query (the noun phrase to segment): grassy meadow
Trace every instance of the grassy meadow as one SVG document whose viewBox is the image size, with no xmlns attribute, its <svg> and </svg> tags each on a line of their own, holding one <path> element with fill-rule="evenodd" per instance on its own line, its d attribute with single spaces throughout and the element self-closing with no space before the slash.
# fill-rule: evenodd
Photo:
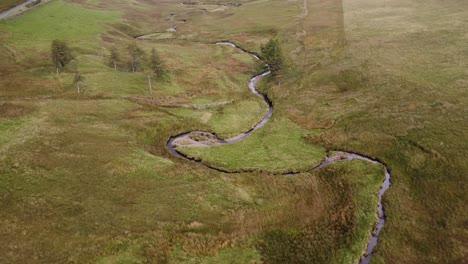
<svg viewBox="0 0 468 264">
<path fill-rule="evenodd" d="M 290 121 L 272 119 L 264 128 L 239 143 L 209 148 L 192 148 L 188 147 L 177 149 L 191 157 L 197 158 L 212 166 L 229 171 L 243 171 L 256 170 L 277 173 L 284 173 L 298 171 L 305 171 L 318 165 L 325 157 L 325 149 L 315 146 L 307 144 L 305 138 L 312 134 L 317 134 L 318 131 L 311 131 L 305 130 Z"/>
<path fill-rule="evenodd" d="M 328 150 L 349 150 L 377 158 L 388 165 L 392 174 L 392 185 L 383 198 L 387 219 L 371 263 L 463 263 L 467 261 L 467 171 L 468 135 L 466 131 L 468 96 L 467 3 L 460 0 L 401 1 L 333 0 L 238 0 L 206 1 L 183 4 L 175 0 L 56 0 L 23 15 L 0 23 L 0 230 L 2 263 L 266 263 L 358 263 L 376 221 L 377 194 L 384 177 L 384 169 L 380 166 L 357 160 L 337 163 L 315 171 L 291 176 L 276 175 L 281 172 L 304 171 L 320 163 Z M 246 85 L 262 66 L 249 55 L 227 46 L 213 45 L 215 41 L 230 40 L 256 53 L 272 37 L 279 38 L 286 62 L 285 72 L 277 78 L 268 78 L 257 86 L 272 99 L 275 109 L 272 119 L 250 137 L 236 144 L 207 148 L 185 148 L 181 151 L 212 166 L 241 173 L 221 173 L 171 155 L 165 147 L 170 136 L 195 130 L 210 131 L 226 139 L 248 130 L 261 119 L 268 109 L 266 104 L 250 92 Z M 158 51 L 168 75 L 162 80 L 153 80 L 153 94 L 149 95 L 147 74 L 142 68 L 134 73 L 129 71 L 127 46 L 135 43 L 147 56 L 153 48 Z M 75 58 L 57 75 L 51 59 L 50 44 L 55 39 L 66 41 Z M 109 53 L 114 47 L 121 56 L 116 71 L 109 61 Z M 201 109 L 166 106 L 224 103 L 218 106 Z M 83 76 L 80 95 L 73 81 L 76 71 Z M 0 11 L 13 3 L 0 3 Z"/>
</svg>

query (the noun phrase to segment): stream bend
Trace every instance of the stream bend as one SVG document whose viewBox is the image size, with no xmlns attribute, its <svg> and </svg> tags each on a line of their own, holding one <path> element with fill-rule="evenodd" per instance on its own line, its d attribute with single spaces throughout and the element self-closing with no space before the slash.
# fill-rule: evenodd
<svg viewBox="0 0 468 264">
<path fill-rule="evenodd" d="M 256 89 L 256 84 L 265 77 L 272 73 L 268 70 L 251 78 L 248 86 L 251 92 L 255 95 L 261 97 L 268 106 L 268 111 L 262 119 L 249 130 L 238 135 L 227 139 L 221 139 L 216 134 L 200 131 L 193 131 L 173 136 L 167 141 L 166 145 L 168 149 L 173 155 L 196 163 L 217 171 L 227 173 L 235 173 L 252 172 L 248 170 L 229 171 L 209 165 L 200 160 L 188 156 L 177 150 L 177 147 L 207 147 L 218 146 L 236 143 L 248 137 L 254 132 L 264 126 L 272 116 L 274 109 L 272 101 L 267 96 Z M 358 264 L 369 264 L 371 258 L 378 241 L 381 231 L 386 221 L 386 217 L 382 202 L 382 197 L 391 184 L 390 181 L 391 174 L 389 169 L 386 164 L 376 159 L 357 153 L 337 150 L 330 156 L 328 152 L 325 159 L 318 165 L 306 171 L 301 171 L 285 173 L 281 175 L 291 176 L 306 172 L 315 171 L 337 162 L 356 160 L 363 160 L 375 164 L 381 165 L 384 169 L 385 177 L 378 194 L 378 208 L 376 216 L 378 221 L 367 244 L 366 249 L 360 259 Z M 223 45 L 233 47 L 251 55 L 256 59 L 261 61 L 260 56 L 256 53 L 248 51 L 228 41 L 215 42 L 216 45 Z"/>
</svg>

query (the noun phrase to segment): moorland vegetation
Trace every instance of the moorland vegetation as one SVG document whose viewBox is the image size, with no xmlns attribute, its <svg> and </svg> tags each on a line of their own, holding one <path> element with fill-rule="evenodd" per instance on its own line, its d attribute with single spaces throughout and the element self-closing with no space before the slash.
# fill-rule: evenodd
<svg viewBox="0 0 468 264">
<path fill-rule="evenodd" d="M 380 160 L 392 169 L 392 185 L 383 198 L 387 219 L 371 263 L 462 263 L 466 261 L 467 175 L 468 132 L 465 128 L 467 113 L 467 1 L 458 0 L 443 1 L 391 0 L 384 1 L 312 0 L 224 0 L 181 3 L 175 0 L 56 0 L 13 19 L 0 21 L 0 252 L 5 263 L 52 263 L 75 262 L 124 263 L 357 263 L 376 223 L 377 194 L 384 176 L 381 166 L 358 160 L 333 164 L 322 169 L 286 178 L 276 173 L 308 169 L 323 161 L 327 150 L 355 151 Z M 194 130 L 209 131 L 225 139 L 250 129 L 267 112 L 267 106 L 246 87 L 251 77 L 264 69 L 263 64 L 238 49 L 212 44 L 226 39 L 245 49 L 262 55 L 276 73 L 256 85 L 272 100 L 276 110 L 269 123 L 240 143 L 221 147 L 180 149 L 184 153 L 230 171 L 252 169 L 244 173 L 222 173 L 170 155 L 165 145 L 171 136 Z M 50 46 L 56 40 L 57 47 L 68 47 L 65 63 L 56 63 Z M 7 9 L 19 1 L 2 1 L 0 8 Z"/>
</svg>

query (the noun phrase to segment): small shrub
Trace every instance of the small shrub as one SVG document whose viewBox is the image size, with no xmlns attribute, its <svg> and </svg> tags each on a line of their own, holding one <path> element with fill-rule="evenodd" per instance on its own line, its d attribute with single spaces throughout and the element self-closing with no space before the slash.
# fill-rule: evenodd
<svg viewBox="0 0 468 264">
<path fill-rule="evenodd" d="M 339 91 L 343 92 L 358 89 L 358 88 L 367 86 L 368 82 L 368 78 L 366 68 L 362 66 L 341 70 L 333 79 L 333 81 L 336 85 Z"/>
</svg>

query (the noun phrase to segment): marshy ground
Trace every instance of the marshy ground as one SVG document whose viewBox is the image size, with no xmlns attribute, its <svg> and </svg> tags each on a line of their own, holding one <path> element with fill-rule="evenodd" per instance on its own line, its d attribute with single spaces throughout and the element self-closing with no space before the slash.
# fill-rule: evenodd
<svg viewBox="0 0 468 264">
<path fill-rule="evenodd" d="M 284 178 L 272 173 L 309 168 L 323 160 L 326 150 L 338 149 L 362 153 L 385 162 L 392 170 L 392 187 L 384 196 L 387 219 L 371 263 L 462 263 L 467 260 L 466 196 L 468 139 L 467 122 L 468 5 L 466 1 L 415 0 L 355 1 L 327 0 L 207 1 L 185 4 L 180 1 L 74 0 L 56 0 L 11 20 L 0 21 L 0 252 L 5 263 L 52 263 L 75 262 L 124 263 L 355 263 L 360 258 L 375 223 L 377 194 L 384 176 L 382 167 L 358 160 L 333 164 L 323 169 Z M 272 99 L 276 109 L 272 119 L 262 128 L 243 141 L 229 146 L 185 149 L 188 154 L 229 170 L 246 168 L 262 171 L 227 175 L 172 156 L 166 148 L 166 142 L 173 135 L 196 130 L 213 132 L 225 139 L 250 129 L 267 111 L 264 101 L 251 94 L 247 87 L 250 77 L 263 70 L 261 65 L 249 55 L 232 48 L 214 45 L 216 41 L 229 40 L 249 50 L 259 52 L 260 46 L 275 36 L 279 38 L 288 66 L 281 77 L 264 79 L 257 87 Z M 152 98 L 149 94 L 145 72 L 128 73 L 126 47 L 134 42 L 148 54 L 153 47 L 160 53 L 168 72 L 168 79 L 154 83 Z M 50 44 L 55 38 L 66 41 L 75 57 L 57 77 L 50 56 Z M 108 64 L 110 48 L 116 48 L 122 56 L 118 72 Z M 73 79 L 77 70 L 84 76 L 83 93 L 77 94 Z M 201 109 L 165 106 L 170 105 L 216 105 Z M 142 97 L 159 101 L 154 104 L 126 97 Z M 0 3 L 0 11 L 22 2 Z"/>
</svg>

